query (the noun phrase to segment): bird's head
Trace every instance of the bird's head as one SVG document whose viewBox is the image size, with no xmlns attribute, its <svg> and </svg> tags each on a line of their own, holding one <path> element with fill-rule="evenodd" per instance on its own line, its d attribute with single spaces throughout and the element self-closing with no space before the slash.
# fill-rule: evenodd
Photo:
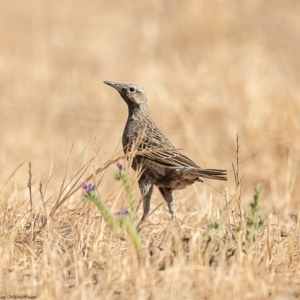
<svg viewBox="0 0 300 300">
<path fill-rule="evenodd" d="M 142 105 L 147 103 L 147 96 L 145 90 L 140 86 L 134 83 L 128 82 L 121 83 L 117 83 L 110 81 L 104 81 L 104 83 L 116 89 L 127 104 L 129 107 L 138 106 Z"/>
</svg>

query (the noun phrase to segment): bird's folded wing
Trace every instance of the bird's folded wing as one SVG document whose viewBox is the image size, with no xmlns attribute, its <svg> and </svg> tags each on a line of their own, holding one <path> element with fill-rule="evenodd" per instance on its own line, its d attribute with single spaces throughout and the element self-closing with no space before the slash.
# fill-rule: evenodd
<svg viewBox="0 0 300 300">
<path fill-rule="evenodd" d="M 141 152 L 141 154 L 137 153 L 137 155 L 151 160 L 157 163 L 167 166 L 175 168 L 180 168 L 184 167 L 202 169 L 187 157 L 179 152 L 175 149 L 159 148 L 149 150 L 143 149 Z"/>
</svg>

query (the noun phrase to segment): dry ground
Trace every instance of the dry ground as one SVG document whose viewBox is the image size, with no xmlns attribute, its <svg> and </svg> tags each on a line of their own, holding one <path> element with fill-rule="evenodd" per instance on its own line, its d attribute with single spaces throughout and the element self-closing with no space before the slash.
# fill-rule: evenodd
<svg viewBox="0 0 300 300">
<path fill-rule="evenodd" d="M 48 0 L 4 1 L 0 1 L 0 180 L 0 299 L 23 297 L 41 299 L 241 299 L 296 299 L 300 297 L 299 243 L 300 179 L 300 2 L 291 0 L 165 1 L 123 1 L 67 0 L 60 2 Z M 149 107 L 156 123 L 175 145 L 203 167 L 229 169 L 229 181 L 224 183 L 198 184 L 176 193 L 177 209 L 182 229 L 175 225 L 160 251 L 158 246 L 168 219 L 166 205 L 160 206 L 148 219 L 142 231 L 143 256 L 138 257 L 134 247 L 125 232 L 111 233 L 95 206 L 83 202 L 80 189 L 70 196 L 66 196 L 63 205 L 52 211 L 64 185 L 63 196 L 81 185 L 83 180 L 121 151 L 120 140 L 128 109 L 116 92 L 103 84 L 103 80 L 132 81 L 143 85 L 149 95 Z M 129 205 L 122 184 L 113 179 L 117 167 L 113 164 L 97 176 L 98 192 L 112 212 Z M 247 248 L 246 224 L 240 217 L 249 212 L 254 193 L 254 187 L 258 182 L 262 188 L 259 214 L 268 216 L 264 226 L 255 232 L 255 243 Z M 237 191 L 231 163 L 236 161 L 236 136 L 239 132 L 239 173 L 245 177 Z M 73 177 L 93 156 L 99 147 L 99 152 L 77 183 Z M 153 210 L 163 202 L 156 190 L 151 203 Z M 135 198 L 139 197 L 134 175 L 130 170 Z M 208 229 L 212 223 L 219 224 L 218 229 Z M 234 196 L 241 190 L 240 201 Z M 230 202 L 226 207 L 225 192 Z M 29 174 L 29 160 L 31 164 L 31 180 Z"/>
</svg>

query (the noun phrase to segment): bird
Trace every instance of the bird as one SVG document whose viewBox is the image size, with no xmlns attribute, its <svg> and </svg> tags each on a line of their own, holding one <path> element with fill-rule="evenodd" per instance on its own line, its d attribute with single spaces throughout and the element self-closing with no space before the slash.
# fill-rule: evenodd
<svg viewBox="0 0 300 300">
<path fill-rule="evenodd" d="M 133 158 L 131 167 L 136 171 L 140 172 L 138 184 L 141 194 L 143 205 L 143 214 L 138 224 L 138 230 L 150 212 L 150 202 L 153 189 L 153 185 L 157 187 L 162 197 L 167 203 L 171 222 L 176 218 L 174 194 L 175 190 L 182 189 L 196 182 L 203 182 L 202 178 L 227 181 L 227 170 L 217 169 L 204 169 L 200 167 L 193 161 L 189 158 L 181 153 L 175 147 L 165 136 L 153 121 L 150 115 L 147 102 L 147 95 L 143 87 L 135 83 L 129 82 L 122 82 L 118 83 L 110 81 L 104 81 L 104 83 L 117 90 L 127 105 L 128 109 L 128 115 L 122 138 L 123 150 L 125 154 L 131 151 L 136 147 L 136 154 Z"/>
</svg>

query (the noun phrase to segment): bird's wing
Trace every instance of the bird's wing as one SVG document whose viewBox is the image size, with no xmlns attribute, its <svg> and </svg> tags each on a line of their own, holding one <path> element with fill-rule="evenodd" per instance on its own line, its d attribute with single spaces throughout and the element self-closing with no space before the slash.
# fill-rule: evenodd
<svg viewBox="0 0 300 300">
<path fill-rule="evenodd" d="M 166 166 L 178 168 L 183 167 L 190 167 L 200 169 L 202 169 L 190 159 L 176 150 L 172 143 L 165 137 L 157 127 L 152 127 L 146 128 L 145 133 L 141 139 L 141 141 L 138 146 L 137 150 L 143 152 L 142 156 L 158 163 L 162 164 Z"/>
<path fill-rule="evenodd" d="M 149 152 L 141 155 L 144 157 L 151 160 L 166 166 L 177 168 L 187 167 L 201 169 L 200 167 L 187 157 L 176 150 L 171 150 L 164 148 L 158 148 L 156 152 L 153 148 L 154 151 Z"/>
</svg>

